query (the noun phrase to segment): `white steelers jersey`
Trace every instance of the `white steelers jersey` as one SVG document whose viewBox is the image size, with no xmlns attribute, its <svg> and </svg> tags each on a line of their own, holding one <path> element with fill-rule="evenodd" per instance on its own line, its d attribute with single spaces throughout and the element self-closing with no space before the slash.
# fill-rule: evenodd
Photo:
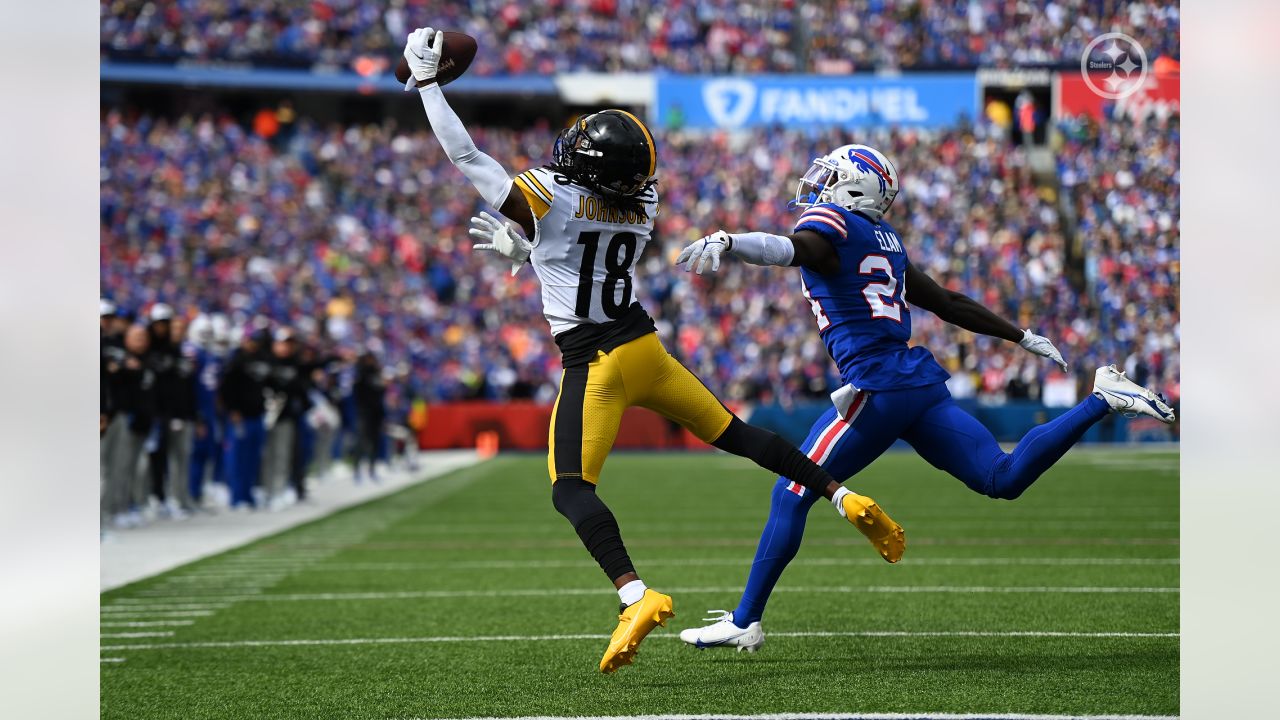
<svg viewBox="0 0 1280 720">
<path fill-rule="evenodd" d="M 546 168 L 536 168 L 516 176 L 514 183 L 528 201 L 537 223 L 530 260 L 541 283 L 543 311 L 554 336 L 582 325 L 606 323 L 620 318 L 637 299 L 633 270 L 651 237 L 658 206 L 656 190 L 649 188 L 641 198 L 638 209 L 626 211 L 605 207 L 596 195 L 561 176 Z"/>
</svg>

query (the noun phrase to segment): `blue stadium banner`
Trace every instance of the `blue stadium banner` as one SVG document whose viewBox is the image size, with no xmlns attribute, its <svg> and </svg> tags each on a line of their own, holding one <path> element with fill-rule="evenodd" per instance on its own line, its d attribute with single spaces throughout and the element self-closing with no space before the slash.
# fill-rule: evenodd
<svg viewBox="0 0 1280 720">
<path fill-rule="evenodd" d="M 972 73 L 956 74 L 911 74 L 893 77 L 790 75 L 748 76 L 683 76 L 661 75 L 657 78 L 656 122 L 665 127 L 716 128 L 728 129 L 760 126 L 811 127 L 838 125 L 858 126 L 881 125 L 941 126 L 953 124 L 960 116 L 974 118 L 977 107 L 977 81 Z"/>
</svg>

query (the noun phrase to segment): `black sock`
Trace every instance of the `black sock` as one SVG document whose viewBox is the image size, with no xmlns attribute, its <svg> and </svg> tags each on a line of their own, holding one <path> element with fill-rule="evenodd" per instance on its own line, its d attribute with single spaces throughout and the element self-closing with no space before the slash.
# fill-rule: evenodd
<svg viewBox="0 0 1280 720">
<path fill-rule="evenodd" d="M 553 503 L 557 510 L 569 520 L 585 546 L 611 581 L 635 571 L 621 538 L 619 526 L 614 515 L 598 497 L 594 485 L 578 478 L 561 478 L 554 483 L 552 493 Z"/>
<path fill-rule="evenodd" d="M 762 467 L 791 480 L 817 493 L 819 497 L 825 496 L 826 489 L 834 478 L 795 447 L 775 433 L 743 422 L 735 417 L 721 436 L 714 441 L 712 445 L 727 452 L 750 459 Z"/>
</svg>

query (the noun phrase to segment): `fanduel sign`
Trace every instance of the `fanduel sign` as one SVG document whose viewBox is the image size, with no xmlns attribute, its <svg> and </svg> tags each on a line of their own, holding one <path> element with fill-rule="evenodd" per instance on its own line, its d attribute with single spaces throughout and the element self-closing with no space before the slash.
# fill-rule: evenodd
<svg viewBox="0 0 1280 720">
<path fill-rule="evenodd" d="M 962 115 L 974 118 L 977 101 L 976 83 L 973 74 L 955 75 L 911 75 L 893 78 L 828 76 L 773 76 L 739 77 L 660 76 L 658 80 L 656 111 L 660 125 L 726 129 L 778 125 L 789 127 L 844 125 L 856 126 L 883 125 L 935 126 L 952 124 Z"/>
</svg>

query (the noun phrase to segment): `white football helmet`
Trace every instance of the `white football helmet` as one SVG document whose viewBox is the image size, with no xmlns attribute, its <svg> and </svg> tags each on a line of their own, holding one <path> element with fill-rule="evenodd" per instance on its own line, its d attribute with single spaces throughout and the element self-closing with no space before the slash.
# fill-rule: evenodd
<svg viewBox="0 0 1280 720">
<path fill-rule="evenodd" d="M 225 352 L 231 348 L 232 344 L 232 339 L 235 335 L 230 321 L 227 316 L 221 313 L 216 313 L 210 316 L 210 325 L 212 333 L 212 348 L 219 352 Z"/>
<path fill-rule="evenodd" d="M 210 348 L 214 341 L 214 330 L 212 321 L 209 315 L 201 313 L 192 320 L 187 331 L 187 338 L 196 346 L 202 348 Z"/>
<path fill-rule="evenodd" d="M 825 156 L 814 159 L 811 166 L 799 182 L 794 203 L 795 207 L 807 207 L 821 203 L 831 203 L 852 211 L 859 211 L 877 223 L 891 206 L 899 190 L 899 175 L 893 163 L 883 154 L 869 146 L 852 144 L 840 147 Z"/>
</svg>

